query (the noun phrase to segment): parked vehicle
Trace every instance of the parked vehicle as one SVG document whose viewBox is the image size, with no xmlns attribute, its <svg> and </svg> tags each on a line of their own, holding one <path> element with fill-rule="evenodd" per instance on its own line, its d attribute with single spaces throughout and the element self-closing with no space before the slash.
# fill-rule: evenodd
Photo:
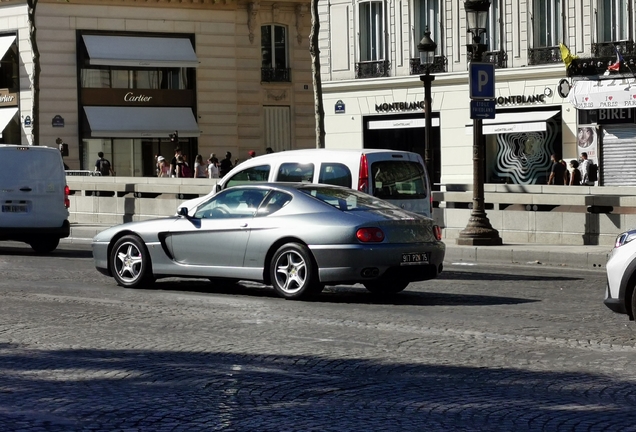
<svg viewBox="0 0 636 432">
<path fill-rule="evenodd" d="M 0 240 L 20 241 L 27 243 L 38 253 L 49 253 L 57 248 L 60 238 L 68 237 L 70 233 L 69 216 L 68 208 L 70 204 L 63 163 L 59 149 L 39 146 L 0 145 L 0 199 L 2 207 L 0 214 Z"/>
<path fill-rule="evenodd" d="M 429 178 L 421 156 L 415 152 L 371 149 L 343 150 L 313 149 L 280 152 L 256 157 L 241 163 L 235 167 L 218 182 L 216 188 L 210 195 L 228 187 L 255 182 L 300 182 L 329 184 L 343 186 L 364 192 L 387 201 L 403 209 L 422 214 L 431 217 L 432 197 Z M 186 207 L 190 210 L 209 195 L 182 203 L 179 207 Z"/>
<path fill-rule="evenodd" d="M 636 243 L 636 228 L 618 235 L 614 247 L 609 256 L 606 267 L 607 277 L 607 284 L 604 304 L 615 312 L 628 315 L 630 320 L 634 320 L 634 316 L 636 312 Z"/>
<path fill-rule="evenodd" d="M 295 299 L 319 292 L 327 285 L 363 283 L 368 290 L 379 293 L 396 293 L 405 289 L 410 282 L 436 278 L 442 270 L 445 248 L 439 227 L 428 217 L 403 210 L 387 202 L 357 191 L 337 186 L 295 183 L 267 183 L 244 185 L 226 189 L 199 203 L 191 212 L 184 206 L 178 216 L 140 222 L 132 222 L 110 228 L 97 235 L 92 244 L 96 268 L 104 274 L 114 277 L 119 285 L 133 288 L 151 284 L 160 277 L 206 277 L 212 280 L 251 280 L 273 285 L 277 292 L 285 298 Z"/>
</svg>

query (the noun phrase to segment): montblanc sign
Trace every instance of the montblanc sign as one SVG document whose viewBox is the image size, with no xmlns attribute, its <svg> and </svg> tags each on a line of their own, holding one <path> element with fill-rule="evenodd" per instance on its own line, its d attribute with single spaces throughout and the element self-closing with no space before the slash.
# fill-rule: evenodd
<svg viewBox="0 0 636 432">
<path fill-rule="evenodd" d="M 528 104 L 545 103 L 546 96 L 543 94 L 538 94 L 536 95 L 513 95 L 505 97 L 501 97 L 501 96 L 496 99 L 496 103 L 499 105 L 513 105 Z"/>
<path fill-rule="evenodd" d="M 415 102 L 394 102 L 378 104 L 375 104 L 375 108 L 376 112 L 402 111 L 424 110 L 425 105 L 425 101 L 417 101 Z"/>
</svg>

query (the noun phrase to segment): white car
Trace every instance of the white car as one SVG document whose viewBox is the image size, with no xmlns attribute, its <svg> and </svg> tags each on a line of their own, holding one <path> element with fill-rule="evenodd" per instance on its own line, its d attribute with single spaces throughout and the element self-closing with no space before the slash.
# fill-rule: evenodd
<svg viewBox="0 0 636 432">
<path fill-rule="evenodd" d="M 618 236 L 614 247 L 610 254 L 606 267 L 607 275 L 607 283 L 606 294 L 604 304 L 614 312 L 628 315 L 630 320 L 634 320 L 634 314 L 636 310 L 636 297 L 635 293 L 636 285 L 636 240 L 636 229 L 634 229 L 623 233 Z"/>
<path fill-rule="evenodd" d="M 431 217 L 432 203 L 431 186 L 426 168 L 420 155 L 412 152 L 378 149 L 305 149 L 280 152 L 256 157 L 243 162 L 236 166 L 218 182 L 215 189 L 207 196 L 201 197 L 182 203 L 179 207 L 185 207 L 191 212 L 198 204 L 217 192 L 229 187 L 257 182 L 296 182 L 328 184 L 346 187 L 364 192 L 384 200 L 405 210 Z"/>
</svg>

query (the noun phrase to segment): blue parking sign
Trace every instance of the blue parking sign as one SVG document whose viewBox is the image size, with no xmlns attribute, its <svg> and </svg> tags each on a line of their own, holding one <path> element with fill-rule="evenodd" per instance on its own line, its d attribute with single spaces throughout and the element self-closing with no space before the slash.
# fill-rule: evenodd
<svg viewBox="0 0 636 432">
<path fill-rule="evenodd" d="M 495 99 L 495 68 L 493 63 L 485 63 L 471 62 L 469 70 L 469 91 L 471 99 Z"/>
</svg>

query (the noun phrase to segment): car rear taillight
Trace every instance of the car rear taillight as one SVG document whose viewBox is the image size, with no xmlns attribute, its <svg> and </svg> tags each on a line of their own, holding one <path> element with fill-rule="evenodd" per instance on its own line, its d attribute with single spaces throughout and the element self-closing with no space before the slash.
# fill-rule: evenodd
<svg viewBox="0 0 636 432">
<path fill-rule="evenodd" d="M 64 204 L 66 208 L 70 208 L 70 202 L 69 198 L 70 192 L 70 188 L 66 185 L 64 189 Z"/>
<path fill-rule="evenodd" d="M 442 238 L 442 230 L 440 226 L 434 225 L 433 228 L 433 233 L 436 240 L 440 241 Z"/>
<path fill-rule="evenodd" d="M 368 168 L 368 162 L 365 154 L 362 154 L 360 158 L 358 190 L 366 193 L 370 193 L 369 187 Z"/>
<path fill-rule="evenodd" d="M 384 239 L 384 235 L 383 231 L 379 228 L 371 227 L 361 228 L 356 232 L 356 236 L 360 242 L 382 242 Z"/>
</svg>

